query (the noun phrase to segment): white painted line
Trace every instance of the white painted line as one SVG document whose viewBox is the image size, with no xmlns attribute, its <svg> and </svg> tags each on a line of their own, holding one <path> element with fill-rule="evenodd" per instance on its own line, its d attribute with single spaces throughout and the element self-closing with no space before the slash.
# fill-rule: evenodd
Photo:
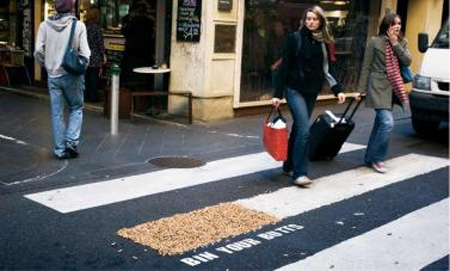
<svg viewBox="0 0 450 271">
<path fill-rule="evenodd" d="M 449 254 L 449 231 L 449 198 L 408 214 L 396 220 L 359 236 L 349 239 L 334 246 L 319 252 L 303 260 L 287 265 L 276 270 L 277 271 L 320 270 L 347 271 L 372 271 L 387 270 L 392 271 L 419 270 L 431 263 Z"/>
<path fill-rule="evenodd" d="M 44 192 L 26 195 L 25 197 L 45 205 L 62 213 L 67 213 L 136 198 L 192 186 L 234 177 L 241 175 L 248 174 L 264 170 L 280 167 L 280 163 L 275 161 L 266 153 L 254 154 L 210 162 L 204 166 L 190 169 L 170 169 L 101 182 L 71 187 Z"/>
<path fill-rule="evenodd" d="M 49 174 L 39 175 L 35 177 L 19 181 L 16 181 L 11 183 L 7 183 L 1 182 L 2 184 L 6 186 L 21 185 L 32 182 L 37 181 L 43 180 L 47 178 L 51 177 L 61 172 L 66 169 L 69 164 L 70 163 L 66 160 L 65 160 L 62 166 L 57 169 L 56 171 L 48 173 Z"/>
<path fill-rule="evenodd" d="M 337 202 L 395 183 L 442 168 L 447 167 L 449 163 L 448 159 L 414 154 L 409 154 L 385 162 L 390 171 L 385 174 L 376 173 L 371 168 L 363 167 L 328 176 L 314 180 L 312 187 L 308 189 L 302 189 L 294 186 L 281 189 L 275 192 L 256 196 L 252 198 L 244 199 L 236 201 L 237 204 L 241 204 L 247 208 L 262 211 L 282 219 L 293 216 L 327 205 Z"/>
<path fill-rule="evenodd" d="M 344 153 L 358 150 L 363 149 L 366 147 L 363 145 L 351 143 L 345 142 L 342 147 L 340 151 L 339 152 L 340 154 Z"/>
<path fill-rule="evenodd" d="M 7 136 L 0 134 L 0 139 L 2 139 L 12 141 L 18 144 L 23 145 L 27 145 L 29 144 L 25 142 L 12 137 Z"/>
<path fill-rule="evenodd" d="M 274 161 L 266 152 L 258 153 L 209 162 L 204 166 L 198 168 L 186 169 L 170 169 L 100 182 L 42 192 L 25 195 L 26 198 L 30 199 L 62 213 L 67 213 L 100 206 L 165 192 L 197 185 L 218 181 L 223 179 L 230 178 L 276 168 L 281 167 L 281 162 Z M 340 153 L 365 148 L 365 146 L 356 144 L 345 143 Z"/>
</svg>

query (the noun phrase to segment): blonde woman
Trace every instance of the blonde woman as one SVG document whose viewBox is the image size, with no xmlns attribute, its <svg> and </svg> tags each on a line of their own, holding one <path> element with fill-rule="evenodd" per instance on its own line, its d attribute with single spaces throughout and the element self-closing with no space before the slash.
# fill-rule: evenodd
<svg viewBox="0 0 450 271">
<path fill-rule="evenodd" d="M 332 58 L 329 47 L 332 39 L 327 26 L 327 21 L 323 11 L 319 6 L 313 6 L 305 10 L 299 30 L 289 35 L 285 47 L 279 73 L 275 81 L 275 93 L 271 104 L 278 108 L 284 95 L 293 119 L 293 123 L 288 146 L 288 157 L 283 166 L 283 171 L 294 179 L 292 183 L 306 189 L 313 181 L 308 177 L 309 151 L 308 147 L 310 119 L 318 94 L 322 89 L 326 80 L 329 84 L 333 92 L 338 98 L 338 104 L 345 103 L 345 96 L 342 90 L 342 86 L 329 74 L 329 65 Z"/>
</svg>

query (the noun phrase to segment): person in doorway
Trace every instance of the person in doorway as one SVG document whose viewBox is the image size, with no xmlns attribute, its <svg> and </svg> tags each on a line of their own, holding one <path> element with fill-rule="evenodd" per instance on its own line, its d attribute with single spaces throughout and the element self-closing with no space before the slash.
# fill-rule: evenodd
<svg viewBox="0 0 450 271">
<path fill-rule="evenodd" d="M 302 18 L 299 30 L 289 35 L 285 47 L 279 73 L 275 81 L 275 94 L 271 104 L 276 107 L 280 106 L 284 93 L 293 119 L 292 130 L 289 138 L 288 149 L 288 158 L 284 163 L 282 168 L 285 173 L 293 177 L 293 183 L 301 187 L 306 188 L 313 182 L 308 176 L 309 150 L 308 146 L 309 136 L 310 119 L 318 94 L 322 89 L 326 80 L 329 84 L 333 92 L 338 98 L 338 104 L 344 103 L 346 97 L 342 90 L 342 86 L 333 78 L 329 72 L 329 65 L 331 57 L 328 45 L 332 42 L 332 37 L 329 32 L 326 19 L 323 10 L 318 6 L 313 6 L 306 9 Z"/>
<path fill-rule="evenodd" d="M 379 173 L 384 173 L 388 171 L 383 161 L 384 161 L 387 154 L 390 135 L 394 125 L 392 110 L 394 102 L 400 104 L 406 111 L 409 106 L 405 87 L 400 72 L 399 65 L 409 66 L 412 60 L 407 41 L 401 34 L 401 20 L 398 14 L 388 13 L 383 19 L 379 27 L 378 35 L 370 39 L 366 48 L 363 64 L 360 77 L 358 84 L 358 89 L 361 93 L 356 96 L 357 100 L 361 99 L 362 94 L 366 94 L 366 106 L 375 109 L 375 119 L 374 123 L 364 158 L 364 163 Z"/>
<path fill-rule="evenodd" d="M 100 78 L 102 71 L 102 67 L 106 62 L 105 48 L 103 39 L 103 35 L 102 30 L 98 24 L 99 22 L 99 9 L 94 8 L 88 11 L 86 23 L 87 35 L 89 47 L 91 51 L 91 56 L 89 61 L 89 65 L 86 72 L 86 85 L 85 100 L 91 102 L 99 102 L 100 100 L 98 92 L 98 87 L 100 82 Z"/>
<path fill-rule="evenodd" d="M 124 57 L 122 61 L 122 73 L 121 75 L 123 80 L 128 82 L 133 81 L 145 81 L 146 77 L 133 72 L 133 69 L 137 67 L 152 66 L 155 64 L 155 59 L 154 55 L 155 51 L 155 17 L 151 14 L 152 10 L 151 5 L 145 0 L 138 0 L 137 3 L 130 8 L 129 17 L 128 22 L 123 25 L 122 31 L 125 37 L 125 48 Z"/>
<path fill-rule="evenodd" d="M 55 0 L 56 15 L 49 18 L 40 24 L 37 35 L 34 55 L 37 62 L 46 69 L 48 76 L 48 86 L 50 97 L 53 136 L 54 146 L 53 150 L 55 156 L 59 159 L 75 158 L 79 155 L 77 148 L 79 143 L 83 117 L 84 99 L 84 74 L 77 76 L 70 74 L 62 68 L 62 62 L 67 46 L 73 22 L 76 18 L 74 14 L 74 6 L 75 0 Z M 72 44 L 79 55 L 88 61 L 91 53 L 88 45 L 86 29 L 84 23 L 77 21 Z M 67 103 L 69 110 L 69 114 L 67 128 L 64 118 L 64 111 L 65 103 Z"/>
<path fill-rule="evenodd" d="M 272 77 L 272 81 L 273 83 L 275 78 L 280 66 L 282 61 L 282 57 L 283 49 L 285 45 L 286 38 L 285 33 L 285 29 L 283 23 L 279 20 L 275 20 L 273 27 L 273 32 L 271 36 L 267 45 L 268 49 L 268 57 L 269 67 Z"/>
</svg>

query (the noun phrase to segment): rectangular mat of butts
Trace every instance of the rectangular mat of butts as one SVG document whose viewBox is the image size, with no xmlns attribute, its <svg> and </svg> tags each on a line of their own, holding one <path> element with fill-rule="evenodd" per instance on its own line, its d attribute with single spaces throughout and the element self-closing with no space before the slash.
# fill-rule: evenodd
<svg viewBox="0 0 450 271">
<path fill-rule="evenodd" d="M 162 255 L 176 255 L 215 243 L 227 238 L 254 231 L 261 228 L 266 225 L 274 224 L 280 220 L 263 212 L 258 211 L 245 208 L 237 204 L 226 203 L 216 205 L 197 210 L 191 212 L 144 223 L 129 229 L 125 228 L 118 231 L 119 236 L 129 239 L 139 244 L 150 247 Z"/>
</svg>

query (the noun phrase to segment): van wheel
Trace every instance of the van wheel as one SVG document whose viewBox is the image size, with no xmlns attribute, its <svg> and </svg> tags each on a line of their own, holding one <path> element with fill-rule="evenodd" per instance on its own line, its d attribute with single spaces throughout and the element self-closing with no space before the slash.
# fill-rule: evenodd
<svg viewBox="0 0 450 271">
<path fill-rule="evenodd" d="M 428 135 L 433 133 L 437 131 L 439 127 L 439 122 L 435 121 L 428 121 L 420 119 L 419 119 L 413 115 L 412 118 L 412 124 L 415 131 L 420 135 Z"/>
</svg>

